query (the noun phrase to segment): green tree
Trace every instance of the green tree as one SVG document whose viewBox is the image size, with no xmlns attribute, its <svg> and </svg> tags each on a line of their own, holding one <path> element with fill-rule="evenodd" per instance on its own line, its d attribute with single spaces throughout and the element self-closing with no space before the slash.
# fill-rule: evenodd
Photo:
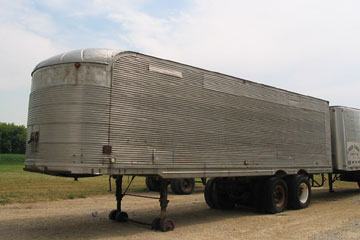
<svg viewBox="0 0 360 240">
<path fill-rule="evenodd" d="M 5 123 L 0 123 L 0 153 L 12 153 L 21 154 L 25 153 L 26 139 L 26 129 L 23 125 L 18 126 L 12 123 L 11 124 Z"/>
</svg>

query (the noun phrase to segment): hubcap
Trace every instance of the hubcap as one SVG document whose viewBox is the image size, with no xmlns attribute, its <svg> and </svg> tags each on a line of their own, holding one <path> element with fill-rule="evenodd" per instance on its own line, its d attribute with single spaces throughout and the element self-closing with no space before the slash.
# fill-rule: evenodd
<svg viewBox="0 0 360 240">
<path fill-rule="evenodd" d="M 284 205 L 285 201 L 285 190 L 282 185 L 277 185 L 274 192 L 274 201 L 276 206 L 280 208 L 281 207 Z"/>
<path fill-rule="evenodd" d="M 190 191 L 191 189 L 191 179 L 185 179 L 182 181 L 183 187 L 183 189 L 186 191 Z"/>
<path fill-rule="evenodd" d="M 309 189 L 306 183 L 301 183 L 299 186 L 298 197 L 299 201 L 303 204 L 305 204 L 307 202 L 309 195 Z"/>
</svg>

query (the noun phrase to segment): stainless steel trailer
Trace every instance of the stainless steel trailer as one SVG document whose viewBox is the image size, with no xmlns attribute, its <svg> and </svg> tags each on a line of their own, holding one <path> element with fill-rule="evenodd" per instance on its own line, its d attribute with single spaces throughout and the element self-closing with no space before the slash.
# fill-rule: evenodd
<svg viewBox="0 0 360 240">
<path fill-rule="evenodd" d="M 333 166 L 335 172 L 356 171 L 360 171 L 360 110 L 351 108 L 338 106 L 330 107 L 331 119 L 331 125 L 333 153 Z"/>
<path fill-rule="evenodd" d="M 161 197 L 162 216 L 154 221 L 154 227 L 169 230 L 175 226 L 165 218 L 168 179 L 189 178 L 211 178 L 205 189 L 205 198 L 211 208 L 229 208 L 239 203 L 253 202 L 258 208 L 268 212 L 284 211 L 289 197 L 289 204 L 296 208 L 306 207 L 310 202 L 311 190 L 307 178 L 319 173 L 332 173 L 334 168 L 341 170 L 340 165 L 333 165 L 331 155 L 331 138 L 329 105 L 327 101 L 291 92 L 187 65 L 134 52 L 99 49 L 84 49 L 61 54 L 37 64 L 32 74 L 32 87 L 30 96 L 28 126 L 28 141 L 26 155 L 25 170 L 67 177 L 83 177 L 107 174 L 117 179 L 117 194 L 118 208 L 110 214 L 110 218 L 122 221 L 127 218 L 121 210 L 121 200 L 124 195 L 121 190 L 122 175 L 160 176 L 162 180 Z M 299 188 L 306 195 L 300 200 Z"/>
</svg>

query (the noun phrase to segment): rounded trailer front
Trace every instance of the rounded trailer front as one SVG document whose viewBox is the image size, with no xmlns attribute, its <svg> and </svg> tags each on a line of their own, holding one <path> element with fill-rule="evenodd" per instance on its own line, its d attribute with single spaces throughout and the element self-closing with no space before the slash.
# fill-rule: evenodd
<svg viewBox="0 0 360 240">
<path fill-rule="evenodd" d="M 63 176 L 74 177 L 97 175 L 102 174 L 99 170 L 99 164 L 109 159 L 102 154 L 102 147 L 108 144 L 111 79 L 111 58 L 119 51 L 92 49 L 74 51 L 59 55 L 42 62 L 36 66 L 32 74 L 32 84 L 29 105 L 27 136 L 27 144 L 25 170 Z M 96 169 L 92 171 L 88 169 Z"/>
</svg>

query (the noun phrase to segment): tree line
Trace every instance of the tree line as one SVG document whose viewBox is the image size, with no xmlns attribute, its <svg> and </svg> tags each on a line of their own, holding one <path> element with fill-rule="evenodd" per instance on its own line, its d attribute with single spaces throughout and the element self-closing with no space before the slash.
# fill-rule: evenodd
<svg viewBox="0 0 360 240">
<path fill-rule="evenodd" d="M 23 154 L 25 153 L 26 139 L 26 130 L 25 126 L 21 125 L 16 125 L 12 123 L 1 123 L 0 121 L 0 153 L 6 153 Z"/>
</svg>

